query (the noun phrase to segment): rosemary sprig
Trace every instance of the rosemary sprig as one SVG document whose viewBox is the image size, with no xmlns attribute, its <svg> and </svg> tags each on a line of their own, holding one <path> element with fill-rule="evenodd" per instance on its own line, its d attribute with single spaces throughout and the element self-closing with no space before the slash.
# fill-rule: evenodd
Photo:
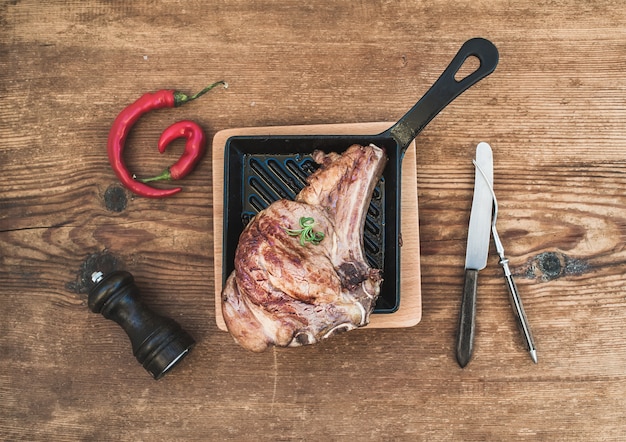
<svg viewBox="0 0 626 442">
<path fill-rule="evenodd" d="M 293 236 L 300 236 L 300 242 L 301 246 L 305 246 L 306 242 L 309 242 L 315 245 L 317 245 L 323 240 L 325 236 L 323 232 L 315 232 L 313 229 L 314 222 L 314 218 L 310 217 L 300 217 L 299 224 L 301 228 L 297 230 L 293 229 L 284 229 L 288 235 Z"/>
</svg>

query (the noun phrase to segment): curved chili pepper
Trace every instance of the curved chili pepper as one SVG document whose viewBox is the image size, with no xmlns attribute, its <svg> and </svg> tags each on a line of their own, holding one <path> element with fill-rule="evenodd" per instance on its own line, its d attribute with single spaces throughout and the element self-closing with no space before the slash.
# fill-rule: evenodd
<svg viewBox="0 0 626 442">
<path fill-rule="evenodd" d="M 179 160 L 171 166 L 167 168 L 160 174 L 154 177 L 142 179 L 143 183 L 162 180 L 178 180 L 188 175 L 199 161 L 204 153 L 206 148 L 206 138 L 203 130 L 198 124 L 190 120 L 182 120 L 171 125 L 162 133 L 158 143 L 158 151 L 163 154 L 167 146 L 173 141 L 179 138 L 186 138 L 185 150 Z"/>
<path fill-rule="evenodd" d="M 147 93 L 121 111 L 114 121 L 109 134 L 107 148 L 109 159 L 115 173 L 123 185 L 133 192 L 141 196 L 156 198 L 171 196 L 181 191 L 180 187 L 169 189 L 157 189 L 134 179 L 123 161 L 123 153 L 127 137 L 132 127 L 143 114 L 156 109 L 176 107 L 196 99 L 216 86 L 221 84 L 226 85 L 225 81 L 220 81 L 211 85 L 194 95 L 190 96 L 174 90 L 161 90 L 154 93 Z M 184 159 L 182 157 L 176 165 Z"/>
</svg>

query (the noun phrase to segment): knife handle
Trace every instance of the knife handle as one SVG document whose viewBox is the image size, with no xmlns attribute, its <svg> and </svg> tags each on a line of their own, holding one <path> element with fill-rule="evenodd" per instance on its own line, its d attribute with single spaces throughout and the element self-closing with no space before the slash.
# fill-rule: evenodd
<svg viewBox="0 0 626 442">
<path fill-rule="evenodd" d="M 456 355 L 457 361 L 461 368 L 465 367 L 472 357 L 475 326 L 477 287 L 478 270 L 470 269 L 465 269 L 465 279 L 459 319 L 458 331 L 456 347 Z"/>
</svg>

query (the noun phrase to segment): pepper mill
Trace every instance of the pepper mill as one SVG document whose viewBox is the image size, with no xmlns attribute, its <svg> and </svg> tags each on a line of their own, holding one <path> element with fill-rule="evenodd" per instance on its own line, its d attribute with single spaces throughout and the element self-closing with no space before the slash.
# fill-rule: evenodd
<svg viewBox="0 0 626 442">
<path fill-rule="evenodd" d="M 194 339 L 173 320 L 156 314 L 140 301 L 138 289 L 131 274 L 125 271 L 115 271 L 106 275 L 101 272 L 94 272 L 91 277 L 95 285 L 90 291 L 88 298 L 88 306 L 93 313 L 100 313 L 106 318 L 114 321 L 122 327 L 130 339 L 134 355 L 139 362 L 157 380 L 162 377 L 188 354 L 195 343 Z"/>
</svg>

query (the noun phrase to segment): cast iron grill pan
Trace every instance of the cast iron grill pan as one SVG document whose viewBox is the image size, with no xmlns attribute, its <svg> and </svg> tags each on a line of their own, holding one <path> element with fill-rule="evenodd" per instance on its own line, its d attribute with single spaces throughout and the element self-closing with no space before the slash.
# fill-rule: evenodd
<svg viewBox="0 0 626 442">
<path fill-rule="evenodd" d="M 307 177 L 319 167 L 312 158 L 312 153 L 316 150 L 341 153 L 353 144 L 367 145 L 372 143 L 385 150 L 389 160 L 374 191 L 367 214 L 363 239 L 366 256 L 371 266 L 382 270 L 384 280 L 374 313 L 393 313 L 400 305 L 400 239 L 401 164 L 404 153 L 413 140 L 434 117 L 459 95 L 495 70 L 499 56 L 496 48 L 490 41 L 480 38 L 474 38 L 465 43 L 439 78 L 421 99 L 392 127 L 377 135 L 284 135 L 262 136 L 232 136 L 226 142 L 225 147 L 223 257 L 223 285 L 234 268 L 234 258 L 240 234 L 249 221 L 260 211 L 276 200 L 284 198 L 293 199 L 306 184 Z M 455 76 L 468 58 L 474 56 L 480 61 L 479 67 L 461 80 L 456 81 Z"/>
</svg>

